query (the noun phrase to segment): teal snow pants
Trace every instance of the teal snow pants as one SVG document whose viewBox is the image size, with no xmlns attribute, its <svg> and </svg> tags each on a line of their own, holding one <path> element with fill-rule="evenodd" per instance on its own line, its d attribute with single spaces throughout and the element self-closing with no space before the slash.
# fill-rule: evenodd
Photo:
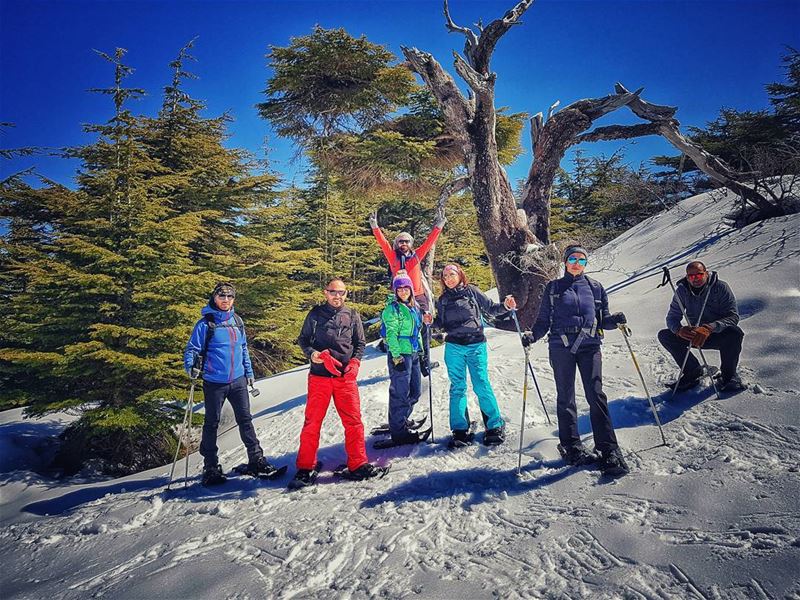
<svg viewBox="0 0 800 600">
<path fill-rule="evenodd" d="M 497 401 L 488 378 L 488 358 L 486 341 L 477 344 L 461 345 L 446 342 L 444 356 L 450 382 L 450 424 L 451 430 L 467 430 L 471 427 L 467 407 L 467 384 L 466 377 L 468 369 L 473 389 L 477 397 L 486 429 L 492 429 L 502 427 L 504 422 L 501 416 Z"/>
</svg>

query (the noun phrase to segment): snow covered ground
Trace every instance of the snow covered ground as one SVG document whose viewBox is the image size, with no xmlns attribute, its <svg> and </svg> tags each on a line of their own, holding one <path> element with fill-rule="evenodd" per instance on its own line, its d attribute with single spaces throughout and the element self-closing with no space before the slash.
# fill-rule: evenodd
<svg viewBox="0 0 800 600">
<path fill-rule="evenodd" d="M 732 232 L 720 223 L 732 199 L 716 203 L 702 194 L 637 226 L 590 257 L 589 272 L 609 287 L 611 308 L 628 314 L 634 347 L 663 422 L 669 446 L 663 446 L 621 334 L 608 331 L 604 349 L 604 379 L 614 423 L 633 473 L 619 480 L 605 480 L 595 471 L 564 468 L 557 455 L 555 426 L 547 425 L 536 394 L 528 395 L 522 477 L 516 476 L 524 360 L 516 334 L 490 330 L 490 375 L 508 423 L 509 441 L 490 450 L 480 444 L 457 451 L 445 450 L 448 384 L 444 367 L 433 371 L 433 401 L 437 443 L 379 451 L 368 448 L 370 459 L 393 467 L 385 479 L 360 483 L 335 481 L 328 470 L 315 488 L 287 494 L 287 479 L 265 483 L 237 477 L 216 490 L 193 485 L 165 494 L 167 467 L 112 481 L 66 485 L 14 467 L 31 458 L 20 436 L 52 430 L 52 423 L 19 422 L 19 413 L 6 413 L 0 423 L 1 451 L 15 448 L 0 470 L 2 597 L 55 598 L 113 597 L 118 598 L 496 598 L 538 597 L 651 598 L 800 598 L 800 481 L 798 463 L 800 444 L 800 379 L 796 367 L 800 322 L 800 215 L 775 219 Z M 675 367 L 655 339 L 672 295 L 668 287 L 657 288 L 663 265 L 671 266 L 676 280 L 693 257 L 703 260 L 732 286 L 738 300 L 745 337 L 741 371 L 753 388 L 718 401 L 710 389 L 698 389 L 669 402 L 660 382 L 674 376 Z M 272 462 L 293 465 L 303 418 L 305 368 L 260 381 L 261 395 L 253 404 L 258 434 Z M 362 409 L 367 430 L 385 420 L 388 386 L 385 356 L 370 348 L 361 370 Z M 329 469 L 344 461 L 341 425 L 331 409 L 323 430 L 320 458 Z M 534 365 L 550 416 L 555 419 L 554 386 L 543 343 L 533 347 Z M 221 460 L 228 470 L 245 459 L 235 428 L 220 436 Z M 587 407 L 579 394 L 580 429 L 591 446 Z M 427 388 L 416 414 L 427 414 Z M 195 454 L 189 472 L 196 477 L 201 465 Z M 718 362 L 718 352 L 707 351 L 711 363 Z"/>
</svg>

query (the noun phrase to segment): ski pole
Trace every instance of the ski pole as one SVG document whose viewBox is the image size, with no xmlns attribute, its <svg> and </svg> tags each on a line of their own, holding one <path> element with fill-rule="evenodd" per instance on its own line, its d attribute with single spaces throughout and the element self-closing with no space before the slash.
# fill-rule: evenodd
<svg viewBox="0 0 800 600">
<path fill-rule="evenodd" d="M 658 287 L 663 286 L 665 282 L 669 284 L 673 292 L 675 298 L 688 325 L 692 325 L 685 307 L 678 294 L 675 286 L 671 278 L 668 267 L 664 266 L 662 270 L 664 274 L 662 282 Z M 721 399 L 707 361 L 701 348 L 697 348 L 704 365 L 706 375 L 709 377 L 717 399 Z M 679 373 L 678 378 L 672 393 L 671 398 L 675 395 L 687 361 L 692 348 L 690 341 Z M 710 286 L 706 291 L 705 296 L 695 327 L 699 326 L 710 294 Z"/>
<path fill-rule="evenodd" d="M 185 432 L 190 423 L 194 398 L 195 380 L 192 379 L 184 417 L 179 434 L 176 450 L 174 457 L 166 490 L 168 491 L 172 483 L 175 469 L 180 449 L 182 445 Z M 186 476 L 188 479 L 188 461 L 189 445 L 187 440 L 186 448 L 187 454 Z M 187 484 L 185 480 L 185 488 Z"/>
<path fill-rule="evenodd" d="M 659 429 L 662 439 L 663 445 L 668 446 L 661 422 L 646 384 L 635 354 L 630 343 L 629 338 L 631 335 L 631 331 L 626 324 L 620 323 L 618 326 L 625 340 L 634 364 L 641 381 L 648 400 L 655 420 Z"/>
<path fill-rule="evenodd" d="M 528 385 L 528 368 L 524 368 L 524 375 L 523 396 L 520 433 L 520 438 L 518 454 L 518 463 L 516 475 L 521 477 L 521 467 L 523 443 L 525 426 L 525 421 L 526 405 Z M 526 364 L 530 366 L 528 361 L 529 347 L 524 348 Z"/>
<path fill-rule="evenodd" d="M 538 383 L 535 373 L 529 359 L 529 353 L 523 342 L 523 336 L 519 322 L 516 313 L 516 309 L 511 311 L 511 312 L 521 342 L 525 351 L 526 362 L 527 368 L 530 372 L 545 415 L 547 420 L 548 424 L 552 426 L 552 422 L 547 411 Z"/>
<path fill-rule="evenodd" d="M 435 439 L 434 432 L 433 399 L 432 390 L 432 378 L 430 354 L 431 350 L 430 346 L 431 342 L 431 327 L 429 324 L 427 327 L 426 335 L 428 346 L 427 358 L 428 380 L 429 409 L 430 421 L 430 435 L 431 443 L 434 443 Z"/>
</svg>

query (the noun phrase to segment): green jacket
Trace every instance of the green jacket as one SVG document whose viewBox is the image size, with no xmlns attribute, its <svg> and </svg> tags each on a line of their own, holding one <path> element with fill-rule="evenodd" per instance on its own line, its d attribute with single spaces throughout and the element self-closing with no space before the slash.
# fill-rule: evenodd
<svg viewBox="0 0 800 600">
<path fill-rule="evenodd" d="M 412 354 L 422 349 L 422 342 L 420 332 L 422 324 L 422 316 L 418 308 L 412 309 L 398 301 L 395 296 L 391 295 L 387 299 L 386 306 L 382 313 L 382 333 L 392 357 L 398 357 L 404 354 Z"/>
</svg>

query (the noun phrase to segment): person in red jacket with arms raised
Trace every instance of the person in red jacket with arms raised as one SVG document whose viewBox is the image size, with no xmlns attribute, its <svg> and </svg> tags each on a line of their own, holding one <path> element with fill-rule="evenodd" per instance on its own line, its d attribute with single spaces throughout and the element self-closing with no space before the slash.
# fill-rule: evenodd
<svg viewBox="0 0 800 600">
<path fill-rule="evenodd" d="M 413 236 L 406 232 L 402 232 L 395 237 L 394 243 L 390 245 L 378 224 L 377 211 L 370 213 L 369 220 L 372 232 L 389 264 L 393 279 L 399 272 L 404 270 L 412 281 L 414 298 L 420 309 L 425 313 L 431 313 L 430 292 L 424 282 L 421 263 L 437 240 L 446 222 L 446 218 L 442 217 L 436 220 L 432 230 L 421 246 L 415 250 Z M 422 375 L 428 377 L 429 351 L 427 333 L 424 329 L 422 333 L 424 355 L 421 362 Z"/>
</svg>

